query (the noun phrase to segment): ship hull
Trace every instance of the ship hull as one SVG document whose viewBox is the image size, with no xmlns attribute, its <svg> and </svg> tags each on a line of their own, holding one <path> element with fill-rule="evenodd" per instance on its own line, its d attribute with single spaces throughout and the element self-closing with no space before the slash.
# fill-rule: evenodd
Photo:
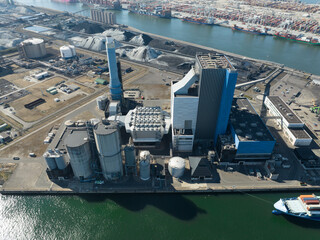
<svg viewBox="0 0 320 240">
<path fill-rule="evenodd" d="M 288 40 L 290 40 L 296 42 L 307 44 L 318 46 L 320 46 L 320 43 L 316 43 L 308 42 L 300 40 L 287 38 L 283 36 L 281 36 L 274 34 L 273 36 L 277 38 Z"/>
<path fill-rule="evenodd" d="M 301 215 L 290 213 L 286 207 L 283 200 L 281 198 L 279 201 L 274 204 L 274 207 L 277 211 L 282 213 L 282 214 L 298 218 L 307 220 L 320 222 L 320 217 L 311 217 L 307 215 Z"/>
<path fill-rule="evenodd" d="M 247 30 L 239 28 L 237 28 L 233 27 L 232 30 L 239 31 L 252 34 L 257 35 L 265 35 L 263 36 L 269 35 L 269 34 L 261 32 Z"/>
<path fill-rule="evenodd" d="M 130 13 L 132 13 L 136 14 L 149 16 L 163 18 L 169 19 L 173 18 L 171 16 L 167 16 L 159 14 L 157 14 L 149 12 L 144 12 L 133 10 L 129 10 Z"/>
<path fill-rule="evenodd" d="M 186 22 L 197 24 L 202 24 L 212 26 L 215 24 L 213 23 L 208 23 L 196 21 L 194 20 L 184 19 L 181 21 Z"/>
</svg>

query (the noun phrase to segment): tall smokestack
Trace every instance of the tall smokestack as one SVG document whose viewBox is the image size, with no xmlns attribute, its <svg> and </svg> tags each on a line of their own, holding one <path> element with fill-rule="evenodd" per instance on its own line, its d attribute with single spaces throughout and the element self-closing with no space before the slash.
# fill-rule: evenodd
<svg viewBox="0 0 320 240">
<path fill-rule="evenodd" d="M 107 36 L 106 41 L 106 48 L 108 60 L 109 73 L 110 79 L 110 83 L 109 83 L 111 98 L 113 100 L 121 100 L 122 96 L 122 89 L 118 73 L 116 57 L 115 48 L 115 44 L 114 40 L 111 36 Z"/>
</svg>

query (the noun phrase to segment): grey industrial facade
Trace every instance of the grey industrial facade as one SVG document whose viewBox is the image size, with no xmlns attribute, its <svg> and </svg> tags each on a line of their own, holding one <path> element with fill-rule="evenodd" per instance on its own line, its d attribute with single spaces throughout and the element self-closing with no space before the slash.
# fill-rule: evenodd
<svg viewBox="0 0 320 240">
<path fill-rule="evenodd" d="M 223 134 L 226 130 L 234 92 L 237 76 L 237 72 L 226 57 L 225 55 L 199 54 L 196 57 L 196 63 L 195 70 L 199 75 L 199 86 L 198 91 L 199 99 L 195 138 L 197 142 L 205 141 L 211 145 L 216 143 L 218 134 Z"/>
</svg>

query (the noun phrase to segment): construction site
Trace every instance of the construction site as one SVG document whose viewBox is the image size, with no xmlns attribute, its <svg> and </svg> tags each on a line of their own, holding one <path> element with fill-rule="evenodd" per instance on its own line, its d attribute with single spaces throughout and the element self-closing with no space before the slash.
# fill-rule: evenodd
<svg viewBox="0 0 320 240">
<path fill-rule="evenodd" d="M 1 163 L 10 165 L 10 170 L 1 186 L 0 193 L 85 193 L 114 192 L 186 192 L 237 191 L 268 191 L 303 189 L 317 189 L 320 181 L 319 128 L 319 77 L 293 70 L 278 64 L 243 57 L 174 40 L 132 31 L 118 26 L 101 24 L 66 13 L 52 12 L 46 10 L 45 14 L 35 16 L 31 21 L 18 21 L 12 17 L 5 18 L 11 31 L 24 35 L 23 39 L 11 53 L 2 54 L 0 79 Z M 87 33 L 73 27 L 84 22 L 88 26 L 101 28 L 99 35 Z M 302 159 L 295 152 L 302 148 L 309 150 L 314 154 L 308 159 Z M 268 103 L 269 96 L 280 97 L 281 105 Z M 299 121 L 293 127 L 288 119 L 296 117 Z M 41 10 L 29 7 L 35 14 Z M 53 27 L 59 21 L 61 27 Z"/>
</svg>

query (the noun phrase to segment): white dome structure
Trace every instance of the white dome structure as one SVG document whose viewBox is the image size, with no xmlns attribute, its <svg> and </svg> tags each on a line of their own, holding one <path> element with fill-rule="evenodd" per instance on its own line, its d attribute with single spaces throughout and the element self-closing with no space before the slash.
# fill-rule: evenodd
<svg viewBox="0 0 320 240">
<path fill-rule="evenodd" d="M 64 59 L 68 59 L 72 58 L 76 56 L 76 51 L 74 46 L 72 45 L 65 46 L 67 45 L 60 47 L 60 53 L 62 58 Z"/>
</svg>

